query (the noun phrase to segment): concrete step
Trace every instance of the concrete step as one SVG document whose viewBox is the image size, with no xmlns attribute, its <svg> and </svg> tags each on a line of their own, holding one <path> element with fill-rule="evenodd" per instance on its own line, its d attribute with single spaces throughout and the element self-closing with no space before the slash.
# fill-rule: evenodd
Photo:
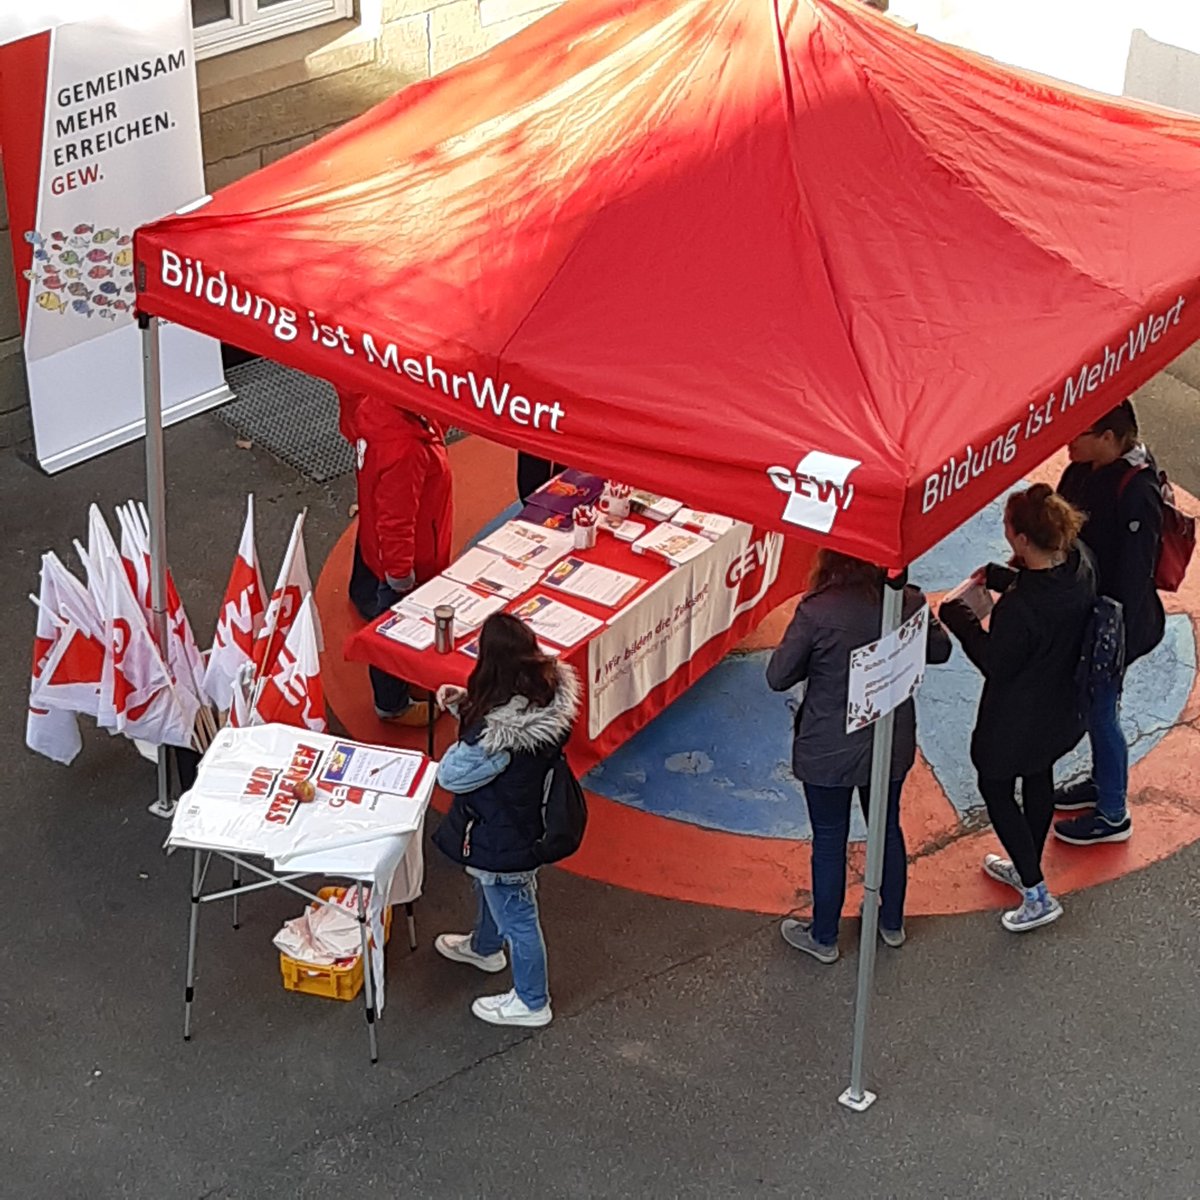
<svg viewBox="0 0 1200 1200">
<path fill-rule="evenodd" d="M 1198 341 L 1166 367 L 1167 372 L 1195 389 L 1200 389 L 1200 341 Z"/>
<path fill-rule="evenodd" d="M 1174 482 L 1195 496 L 1200 496 L 1200 347 L 1194 346 L 1164 371 L 1160 373 L 1132 395 L 1142 435 L 1158 461 Z"/>
</svg>

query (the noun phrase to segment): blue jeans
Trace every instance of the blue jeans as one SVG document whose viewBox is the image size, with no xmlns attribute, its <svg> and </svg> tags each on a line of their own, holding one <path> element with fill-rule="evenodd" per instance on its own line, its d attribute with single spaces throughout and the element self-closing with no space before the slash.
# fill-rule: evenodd
<svg viewBox="0 0 1200 1200">
<path fill-rule="evenodd" d="M 1125 820 L 1128 771 L 1128 749 L 1124 733 L 1119 723 L 1120 680 L 1116 680 L 1095 690 L 1092 697 L 1088 717 L 1088 731 L 1092 754 L 1092 776 L 1097 792 L 1096 808 L 1099 814 L 1115 824 Z"/>
<path fill-rule="evenodd" d="M 521 1000 L 531 1009 L 541 1009 L 549 1003 L 546 950 L 538 913 L 536 871 L 512 873 L 493 873 L 467 868 L 473 880 L 477 903 L 477 914 L 470 947 L 477 954 L 486 956 L 496 953 L 507 943 L 512 971 L 514 989 Z"/>
<path fill-rule="evenodd" d="M 820 786 L 804 782 L 803 786 L 812 829 L 812 880 L 813 912 L 812 935 L 815 941 L 826 946 L 835 945 L 846 891 L 846 860 L 853 788 Z M 907 878 L 907 854 L 899 817 L 900 795 L 904 780 L 900 778 L 889 783 L 881 891 L 880 924 L 889 931 L 902 928 Z M 858 788 L 859 799 L 865 815 L 869 817 L 869 796 L 867 787 Z"/>
</svg>

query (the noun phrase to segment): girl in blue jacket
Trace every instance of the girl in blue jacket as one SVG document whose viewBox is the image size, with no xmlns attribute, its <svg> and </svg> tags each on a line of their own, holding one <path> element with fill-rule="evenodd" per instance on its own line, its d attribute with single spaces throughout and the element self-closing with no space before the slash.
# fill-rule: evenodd
<svg viewBox="0 0 1200 1200">
<path fill-rule="evenodd" d="M 471 933 L 439 935 L 434 946 L 444 957 L 493 973 L 502 971 L 511 959 L 514 990 L 474 1000 L 471 1011 L 482 1020 L 501 1025 L 545 1026 L 553 1019 L 547 983 L 546 952 L 537 907 L 538 844 L 544 833 L 542 809 L 548 775 L 567 741 L 579 707 L 579 685 L 574 669 L 542 653 L 529 626 L 507 612 L 490 615 L 481 628 L 478 661 L 465 690 L 447 684 L 438 690 L 438 703 L 460 716 L 460 736 L 439 762 L 438 783 L 453 795 L 452 807 L 434 835 L 434 844 L 472 876 L 476 897 L 476 921 Z"/>
</svg>

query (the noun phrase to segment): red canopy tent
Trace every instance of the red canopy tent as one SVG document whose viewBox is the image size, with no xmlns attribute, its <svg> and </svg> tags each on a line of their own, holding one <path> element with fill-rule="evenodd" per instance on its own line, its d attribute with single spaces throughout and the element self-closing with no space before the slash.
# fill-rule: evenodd
<svg viewBox="0 0 1200 1200">
<path fill-rule="evenodd" d="M 321 141 L 223 190 L 202 209 L 145 226 L 136 237 L 140 308 L 345 385 L 370 390 L 488 437 L 788 532 L 798 532 L 891 567 L 906 565 L 1198 338 L 1200 121 L 1082 93 L 926 40 L 851 0 L 574 0 L 485 56 L 403 92 Z"/>
<path fill-rule="evenodd" d="M 156 613 L 163 609 L 161 442 L 153 317 L 164 317 L 348 387 L 370 391 L 477 433 L 894 567 L 904 567 L 1200 337 L 1199 120 L 1084 93 L 914 36 L 855 0 L 574 0 L 483 57 L 405 91 L 330 136 L 227 188 L 201 207 L 140 229 L 135 240 L 140 318 L 144 322 Z M 877 911 L 865 904 L 849 1107 L 867 1107 L 862 1068 Z M 883 812 L 891 716 L 876 724 L 871 810 Z M 879 892 L 883 821 L 869 826 L 866 895 Z M 883 631 L 898 623 L 899 594 L 885 590 Z"/>
</svg>

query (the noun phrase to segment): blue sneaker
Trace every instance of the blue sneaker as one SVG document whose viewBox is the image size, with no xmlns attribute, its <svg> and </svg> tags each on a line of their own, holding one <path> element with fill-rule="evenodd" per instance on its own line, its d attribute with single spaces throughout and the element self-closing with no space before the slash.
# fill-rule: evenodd
<svg viewBox="0 0 1200 1200">
<path fill-rule="evenodd" d="M 1062 904 L 1046 890 L 1043 884 L 1040 888 L 1025 892 L 1022 905 L 1017 909 L 1004 912 L 1001 917 L 1001 923 L 1006 930 L 1016 933 L 1025 932 L 1057 920 L 1063 913 Z"/>
<path fill-rule="evenodd" d="M 1101 843 L 1127 841 L 1131 836 L 1132 823 L 1128 814 L 1119 822 L 1111 822 L 1096 811 L 1092 811 L 1082 816 L 1058 822 L 1054 827 L 1054 834 L 1057 839 L 1069 844 L 1084 846 Z"/>
<path fill-rule="evenodd" d="M 1085 778 L 1055 791 L 1054 798 L 1056 811 L 1081 811 L 1094 808 L 1097 800 L 1097 788 L 1092 778 Z"/>
</svg>

